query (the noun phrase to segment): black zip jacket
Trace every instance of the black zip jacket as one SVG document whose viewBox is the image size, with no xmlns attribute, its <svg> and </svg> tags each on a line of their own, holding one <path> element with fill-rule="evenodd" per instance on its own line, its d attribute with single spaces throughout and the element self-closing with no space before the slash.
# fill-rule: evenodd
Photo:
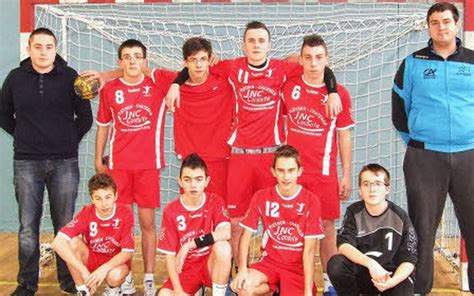
<svg viewBox="0 0 474 296">
<path fill-rule="evenodd" d="M 50 72 L 43 74 L 36 72 L 33 67 L 30 58 L 23 60 L 18 68 L 12 70 L 4 81 L 0 101 L 0 127 L 14 137 L 14 160 L 39 160 L 72 158 L 78 156 L 78 145 L 83 136 L 88 132 L 92 125 L 93 117 L 90 102 L 82 99 L 74 93 L 73 81 L 78 75 L 75 70 L 67 66 L 66 62 L 58 55 L 56 55 L 55 66 Z"/>
</svg>

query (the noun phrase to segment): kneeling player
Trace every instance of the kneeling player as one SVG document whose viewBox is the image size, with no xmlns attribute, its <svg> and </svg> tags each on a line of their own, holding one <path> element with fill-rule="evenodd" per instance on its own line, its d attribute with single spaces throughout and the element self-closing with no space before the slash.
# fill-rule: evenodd
<svg viewBox="0 0 474 296">
<path fill-rule="evenodd" d="M 386 199 L 390 191 L 390 177 L 388 171 L 378 164 L 370 164 L 363 167 L 359 175 L 359 194 L 363 200 L 355 202 L 347 208 L 342 226 L 339 231 L 337 238 L 338 250 L 340 254 L 332 257 L 328 263 L 328 274 L 338 294 L 346 296 L 357 296 L 361 293 L 378 294 L 382 291 L 382 295 L 399 296 L 413 295 L 414 287 L 410 276 L 414 269 L 417 259 L 417 241 L 416 234 L 408 215 L 404 210 Z"/>
<path fill-rule="evenodd" d="M 240 240 L 239 253 L 239 271 L 231 287 L 241 295 L 263 294 L 275 290 L 279 284 L 281 295 L 311 295 L 316 294 L 316 288 L 314 282 L 314 262 L 316 239 L 324 237 L 321 223 L 319 198 L 297 183 L 298 179 L 302 172 L 298 151 L 291 146 L 286 145 L 279 148 L 275 153 L 272 172 L 278 183 L 276 186 L 257 191 L 253 197 L 246 215 L 240 225 L 245 229 Z M 247 262 L 249 246 L 252 234 L 257 231 L 259 217 L 263 223 L 262 252 L 262 259 L 256 263 L 247 268 Z"/>
<path fill-rule="evenodd" d="M 203 286 L 212 287 L 213 295 L 225 295 L 231 267 L 231 250 L 229 242 L 230 236 L 230 224 L 229 219 L 225 214 L 225 207 L 222 198 L 214 194 L 206 194 L 204 191 L 209 182 L 206 164 L 197 154 L 191 154 L 183 160 L 178 181 L 183 193 L 182 195 L 166 206 L 163 212 L 162 224 L 158 246 L 158 251 L 166 254 L 166 263 L 169 276 L 158 295 L 171 295 L 194 294 Z"/>
<path fill-rule="evenodd" d="M 130 270 L 130 261 L 134 250 L 133 221 L 133 212 L 127 207 L 116 203 L 117 197 L 115 181 L 109 175 L 102 173 L 94 176 L 89 180 L 89 188 L 92 204 L 84 207 L 67 225 L 62 228 L 54 240 L 53 247 L 56 252 L 67 264 L 75 283 L 79 295 L 91 295 L 105 279 L 107 286 L 105 295 L 120 295 L 120 286 Z"/>
</svg>

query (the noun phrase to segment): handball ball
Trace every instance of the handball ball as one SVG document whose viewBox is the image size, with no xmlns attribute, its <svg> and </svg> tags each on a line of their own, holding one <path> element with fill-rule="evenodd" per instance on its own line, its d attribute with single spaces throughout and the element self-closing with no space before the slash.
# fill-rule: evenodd
<svg viewBox="0 0 474 296">
<path fill-rule="evenodd" d="M 89 77 L 77 76 L 75 80 L 74 81 L 74 87 L 75 93 L 83 99 L 87 100 L 91 100 L 96 97 L 99 91 L 100 85 L 99 81 L 96 79 L 91 80 L 87 80 L 88 78 Z"/>
</svg>

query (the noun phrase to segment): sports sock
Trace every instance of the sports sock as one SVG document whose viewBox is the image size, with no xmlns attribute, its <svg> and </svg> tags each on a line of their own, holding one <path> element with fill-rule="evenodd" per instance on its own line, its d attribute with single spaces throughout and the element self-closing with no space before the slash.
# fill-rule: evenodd
<svg viewBox="0 0 474 296">
<path fill-rule="evenodd" d="M 228 285 L 226 284 L 222 284 L 212 283 L 212 295 L 215 296 L 225 296 L 226 290 Z"/>
<path fill-rule="evenodd" d="M 328 292 L 330 286 L 331 287 L 334 285 L 331 282 L 329 277 L 327 273 L 323 273 L 323 276 L 324 288 L 323 292 Z"/>
<path fill-rule="evenodd" d="M 152 273 L 145 273 L 144 276 L 144 280 L 143 280 L 144 282 L 149 280 L 154 281 L 154 274 Z"/>
</svg>

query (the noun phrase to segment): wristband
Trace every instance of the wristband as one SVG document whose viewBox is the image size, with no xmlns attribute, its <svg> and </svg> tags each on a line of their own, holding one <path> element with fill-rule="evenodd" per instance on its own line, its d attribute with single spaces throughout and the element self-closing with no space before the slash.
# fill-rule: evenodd
<svg viewBox="0 0 474 296">
<path fill-rule="evenodd" d="M 212 233 L 208 233 L 202 235 L 197 238 L 194 239 L 197 248 L 201 248 L 204 247 L 214 244 L 214 239 Z"/>
<path fill-rule="evenodd" d="M 189 79 L 189 76 L 188 69 L 185 67 L 177 76 L 173 82 L 181 86 L 182 85 Z"/>
<path fill-rule="evenodd" d="M 336 78 L 333 72 L 329 67 L 325 67 L 324 76 L 324 81 L 326 85 L 328 92 L 328 94 L 333 93 L 337 93 L 337 83 Z"/>
</svg>

